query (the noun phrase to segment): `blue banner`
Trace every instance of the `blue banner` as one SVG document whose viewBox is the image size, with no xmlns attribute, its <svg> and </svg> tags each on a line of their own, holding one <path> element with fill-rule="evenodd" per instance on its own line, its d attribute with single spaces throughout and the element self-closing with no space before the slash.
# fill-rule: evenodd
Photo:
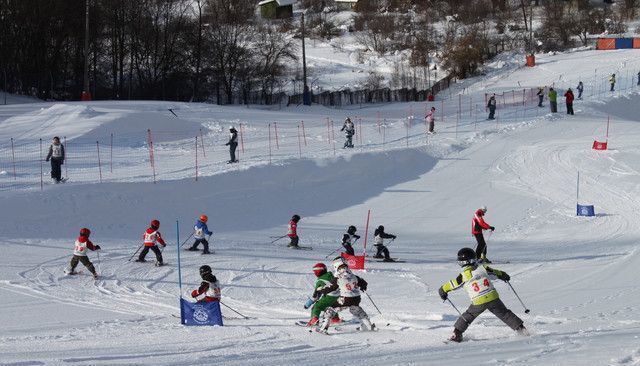
<svg viewBox="0 0 640 366">
<path fill-rule="evenodd" d="M 595 210 L 593 205 L 583 205 L 577 204 L 577 216 L 589 216 L 587 217 L 595 216 Z"/>
<path fill-rule="evenodd" d="M 192 303 L 184 299 L 180 299 L 181 309 L 181 324 L 188 326 L 211 326 L 216 325 L 223 326 L 222 316 L 219 302 L 204 302 Z"/>
</svg>

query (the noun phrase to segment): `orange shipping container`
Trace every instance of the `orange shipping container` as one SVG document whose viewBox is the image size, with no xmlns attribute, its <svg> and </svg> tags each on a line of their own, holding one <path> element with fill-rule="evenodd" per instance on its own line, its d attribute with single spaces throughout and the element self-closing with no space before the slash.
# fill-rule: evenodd
<svg viewBox="0 0 640 366">
<path fill-rule="evenodd" d="M 615 39 L 613 38 L 599 38 L 597 41 L 597 49 L 600 50 L 609 50 L 616 49 L 615 44 Z"/>
<path fill-rule="evenodd" d="M 633 41 L 633 48 L 636 49 L 640 49 L 640 38 L 634 38 Z"/>
</svg>

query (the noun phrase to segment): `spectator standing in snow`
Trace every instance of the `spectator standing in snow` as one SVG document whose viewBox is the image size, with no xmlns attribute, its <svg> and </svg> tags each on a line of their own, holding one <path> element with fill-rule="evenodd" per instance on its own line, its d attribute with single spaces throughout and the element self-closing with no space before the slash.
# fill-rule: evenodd
<svg viewBox="0 0 640 366">
<path fill-rule="evenodd" d="M 353 137 L 355 133 L 355 127 L 352 121 L 347 117 L 340 131 L 344 131 L 345 133 L 345 142 L 343 148 L 353 148 L 354 146 L 352 140 Z"/>
<path fill-rule="evenodd" d="M 428 133 L 431 134 L 436 133 L 434 132 L 435 122 L 435 113 L 436 109 L 435 107 L 431 107 L 430 111 L 428 113 L 425 117 L 425 118 L 429 125 Z"/>
<path fill-rule="evenodd" d="M 577 87 L 578 95 L 577 99 L 581 100 L 582 99 L 582 95 L 584 88 L 583 82 L 581 81 L 580 81 Z"/>
<path fill-rule="evenodd" d="M 538 107 L 542 107 L 544 105 L 542 105 L 544 97 L 544 89 L 543 87 L 539 87 L 537 94 L 539 101 Z"/>
<path fill-rule="evenodd" d="M 574 95 L 571 89 L 572 88 L 569 88 L 564 95 L 566 104 L 567 114 L 574 115 L 573 107 Z"/>
<path fill-rule="evenodd" d="M 615 72 L 614 75 L 613 73 L 609 79 L 609 81 L 611 86 L 610 90 L 611 92 L 615 91 L 615 87 L 616 79 Z"/>
<path fill-rule="evenodd" d="M 495 94 L 493 94 L 490 98 L 488 102 L 487 106 L 489 109 L 489 114 L 488 119 L 491 120 L 495 119 L 495 114 L 497 102 L 496 101 Z"/>
<path fill-rule="evenodd" d="M 230 137 L 229 141 L 224 145 L 229 146 L 230 152 L 230 159 L 228 162 L 229 164 L 238 162 L 237 158 L 236 160 L 235 152 L 238 144 L 238 140 L 237 131 L 234 127 L 230 127 Z"/>
<path fill-rule="evenodd" d="M 51 161 L 51 177 L 55 183 L 60 183 L 62 180 L 61 173 L 61 165 L 63 165 L 65 157 L 65 153 L 64 146 L 62 145 L 58 136 L 55 136 L 51 145 L 50 146 L 46 161 Z"/>
<path fill-rule="evenodd" d="M 640 70 L 637 75 L 637 85 L 640 86 Z"/>
<path fill-rule="evenodd" d="M 550 88 L 549 91 L 548 96 L 550 103 L 550 108 L 552 113 L 557 113 L 557 92 L 552 88 Z"/>
</svg>

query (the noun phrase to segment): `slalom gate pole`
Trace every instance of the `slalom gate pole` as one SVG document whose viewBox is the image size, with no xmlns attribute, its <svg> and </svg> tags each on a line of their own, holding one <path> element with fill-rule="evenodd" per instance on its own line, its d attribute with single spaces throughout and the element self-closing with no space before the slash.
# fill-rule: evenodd
<svg viewBox="0 0 640 366">
<path fill-rule="evenodd" d="M 178 270 L 178 279 L 180 295 L 179 297 L 182 298 L 182 290 L 181 271 L 181 267 L 180 250 L 180 246 L 178 246 L 177 250 Z M 176 245 L 178 245 L 180 241 L 179 240 L 179 222 L 180 221 L 176 220 Z M 181 308 L 182 310 L 182 305 Z"/>
<path fill-rule="evenodd" d="M 525 310 L 525 314 L 528 314 L 530 311 L 531 310 L 527 308 L 519 296 L 516 291 L 510 283 L 509 281 L 505 281 L 509 286 L 514 293 L 515 295 L 518 299 Z"/>
<path fill-rule="evenodd" d="M 270 244 L 272 244 L 276 242 L 277 241 L 281 240 L 281 239 L 286 237 L 288 235 L 285 235 L 277 237 L 276 236 L 275 240 L 271 241 Z"/>
<path fill-rule="evenodd" d="M 450 304 L 459 314 L 459 315 L 463 315 L 462 314 L 449 298 L 447 298 L 447 300 Z"/>
<path fill-rule="evenodd" d="M 250 319 L 250 318 L 240 313 L 229 306 L 225 304 L 221 301 L 219 301 L 220 304 L 226 307 L 235 313 L 241 316 L 245 319 Z"/>
<path fill-rule="evenodd" d="M 382 313 L 370 296 L 366 291 L 363 291 L 368 298 L 374 306 L 379 313 L 381 314 L 379 315 L 383 315 Z"/>
<path fill-rule="evenodd" d="M 179 247 L 180 248 L 185 245 L 187 241 L 193 236 L 193 231 L 186 240 L 185 238 L 185 241 L 182 242 Z"/>
<path fill-rule="evenodd" d="M 133 260 L 133 258 L 140 250 L 144 245 L 145 244 L 143 244 L 138 247 L 138 248 L 128 260 L 129 261 L 131 261 L 132 258 Z"/>
</svg>

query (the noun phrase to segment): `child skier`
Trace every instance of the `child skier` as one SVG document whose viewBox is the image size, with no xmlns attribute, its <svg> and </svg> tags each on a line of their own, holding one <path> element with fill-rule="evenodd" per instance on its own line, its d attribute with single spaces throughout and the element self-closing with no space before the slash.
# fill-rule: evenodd
<svg viewBox="0 0 640 366">
<path fill-rule="evenodd" d="M 476 253 L 476 258 L 485 263 L 491 263 L 491 261 L 487 259 L 487 246 L 483 235 L 483 231 L 488 229 L 493 232 L 495 228 L 484 221 L 484 216 L 487 211 L 487 207 L 483 206 L 476 211 L 473 219 L 472 220 L 472 234 L 475 238 L 477 242 Z"/>
<path fill-rule="evenodd" d="M 297 234 L 297 224 L 300 220 L 301 218 L 298 214 L 294 214 L 291 219 L 288 225 L 288 228 L 287 235 L 290 239 L 290 243 L 287 246 L 295 249 L 299 248 L 298 244 L 299 242 L 299 238 Z"/>
<path fill-rule="evenodd" d="M 342 241 L 342 245 L 345 249 L 345 252 L 350 255 L 355 255 L 355 253 L 352 244 L 354 244 L 356 240 L 357 240 L 361 237 L 360 236 L 355 234 L 357 230 L 358 229 L 354 226 L 352 225 L 348 227 L 347 233 L 343 235 Z"/>
<path fill-rule="evenodd" d="M 459 317 L 454 326 L 453 334 L 450 338 L 451 341 L 458 342 L 462 341 L 462 335 L 473 321 L 486 310 L 489 310 L 506 324 L 521 335 L 528 335 L 528 331 L 523 324 L 523 321 L 504 305 L 500 299 L 497 291 L 488 277 L 493 276 L 507 282 L 511 279 L 507 273 L 489 267 L 485 265 L 478 265 L 476 261 L 476 256 L 474 250 L 470 248 L 463 248 L 458 253 L 458 262 L 462 268 L 462 272 L 454 279 L 446 283 L 439 288 L 439 296 L 445 301 L 448 297 L 448 292 L 455 290 L 463 286 L 470 298 L 472 303 L 466 311 Z"/>
<path fill-rule="evenodd" d="M 538 107 L 543 107 L 544 92 L 544 88 L 539 86 L 538 91 L 536 94 L 538 97 L 538 102 L 539 100 Z"/>
<path fill-rule="evenodd" d="M 87 256 L 87 249 L 94 251 L 101 249 L 99 245 L 95 245 L 89 240 L 90 232 L 89 228 L 82 228 L 80 231 L 79 236 L 76 240 L 74 245 L 74 249 L 73 256 L 70 262 L 69 266 L 65 271 L 67 274 L 72 275 L 77 273 L 75 269 L 79 261 L 92 273 L 95 279 L 99 278 L 94 266 Z"/>
<path fill-rule="evenodd" d="M 323 318 L 322 324 L 315 330 L 326 334 L 331 321 L 339 312 L 348 308 L 353 315 L 361 322 L 360 330 L 375 330 L 375 324 L 371 323 L 367 314 L 359 305 L 361 300 L 360 290 L 366 291 L 368 282 L 353 274 L 349 269 L 343 258 L 336 258 L 332 263 L 335 273 L 333 280 L 321 289 L 314 292 L 314 298 L 334 292 L 339 289 L 340 296 L 335 305 L 330 307 L 326 308 Z"/>
<path fill-rule="evenodd" d="M 207 223 L 208 219 L 207 215 L 202 214 L 196 222 L 194 226 L 194 233 L 193 235 L 195 240 L 192 246 L 186 250 L 193 251 L 197 251 L 199 244 L 203 244 L 203 250 L 202 254 L 210 254 L 209 247 L 209 243 L 205 236 L 206 235 L 211 237 L 212 233 L 208 228 Z"/>
<path fill-rule="evenodd" d="M 305 304 L 305 309 L 309 309 L 311 301 L 313 304 L 311 310 L 311 318 L 307 324 L 307 326 L 312 326 L 316 325 L 322 312 L 329 307 L 335 305 L 340 295 L 340 290 L 336 290 L 325 295 L 318 297 L 313 296 L 307 304 Z M 317 278 L 314 289 L 314 294 L 317 295 L 317 292 L 332 282 L 334 278 L 332 273 L 328 271 L 326 265 L 323 263 L 316 263 L 313 268 L 314 273 Z M 338 323 L 342 321 L 337 315 L 331 319 L 331 323 Z"/>
<path fill-rule="evenodd" d="M 377 250 L 376 254 L 373 258 L 384 258 L 384 262 L 395 262 L 390 256 L 388 248 L 384 244 L 384 239 L 396 239 L 396 236 L 392 234 L 388 234 L 384 232 L 384 226 L 380 225 L 374 232 L 374 245 Z"/>
<path fill-rule="evenodd" d="M 425 117 L 425 119 L 429 126 L 428 129 L 428 134 L 432 134 L 436 132 L 434 131 L 435 123 L 435 113 L 436 109 L 435 107 L 431 107 L 430 111 L 428 113 Z"/>
<path fill-rule="evenodd" d="M 162 254 L 160 250 L 157 245 L 158 242 L 163 248 L 167 246 L 163 239 L 160 232 L 158 230 L 161 222 L 155 219 L 151 221 L 150 226 L 143 234 L 144 247 L 139 256 L 136 262 L 146 262 L 145 258 L 150 249 L 155 253 L 156 257 L 156 266 L 163 266 L 163 259 Z"/>
<path fill-rule="evenodd" d="M 495 94 L 493 94 L 489 99 L 487 105 L 488 110 L 489 108 L 489 113 L 488 120 L 492 120 L 495 119 L 495 113 L 497 105 Z"/>
<path fill-rule="evenodd" d="M 198 289 L 192 291 L 191 296 L 198 302 L 211 302 L 220 301 L 221 298 L 220 287 L 219 283 L 216 278 L 212 273 L 212 268 L 208 265 L 204 265 L 199 268 L 199 272 L 202 279 L 202 281 Z"/>
<path fill-rule="evenodd" d="M 343 148 L 353 148 L 354 146 L 352 140 L 353 137 L 355 133 L 355 128 L 353 122 L 349 119 L 351 118 L 346 118 L 346 119 L 340 131 L 344 131 L 345 133 L 345 137 L 346 139 Z"/>
<path fill-rule="evenodd" d="M 582 99 L 582 95 L 584 90 L 584 85 L 582 81 L 579 81 L 579 83 L 576 89 L 578 91 L 578 95 L 577 99 L 581 100 Z"/>
</svg>

